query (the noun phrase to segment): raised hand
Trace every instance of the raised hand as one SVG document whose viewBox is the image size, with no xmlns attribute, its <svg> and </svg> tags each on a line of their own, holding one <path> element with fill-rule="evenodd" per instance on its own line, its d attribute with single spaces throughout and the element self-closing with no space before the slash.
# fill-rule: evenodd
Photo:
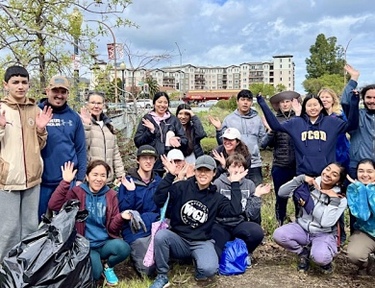
<svg viewBox="0 0 375 288">
<path fill-rule="evenodd" d="M 229 175 L 228 178 L 230 181 L 231 182 L 235 182 L 239 181 L 245 177 L 246 177 L 247 173 L 248 173 L 248 169 L 245 170 L 241 172 L 235 172 Z"/>
<path fill-rule="evenodd" d="M 347 64 L 344 66 L 344 70 L 350 75 L 352 80 L 357 81 L 358 81 L 359 75 L 360 77 L 360 72 L 352 67 L 351 65 Z"/>
<path fill-rule="evenodd" d="M 74 180 L 75 176 L 77 172 L 77 169 L 74 169 L 74 163 L 69 161 L 64 163 L 64 166 L 61 166 L 62 176 L 63 180 L 64 180 L 69 183 Z"/>
<path fill-rule="evenodd" d="M 155 127 L 153 123 L 149 120 L 144 118 L 142 118 L 142 125 L 149 129 L 152 134 L 155 130 Z"/>
<path fill-rule="evenodd" d="M 185 113 L 186 113 L 190 115 L 190 117 L 193 117 L 195 115 L 193 111 L 188 109 L 183 109 L 179 111 Z"/>
<path fill-rule="evenodd" d="M 50 106 L 45 106 L 41 112 L 37 115 L 36 120 L 36 125 L 38 130 L 44 130 L 49 121 L 53 118 L 52 109 Z"/>
<path fill-rule="evenodd" d="M 86 107 L 82 107 L 80 110 L 80 115 L 82 122 L 86 125 L 90 125 L 91 121 L 91 113 L 89 111 Z"/>
<path fill-rule="evenodd" d="M 354 183 L 356 182 L 356 180 L 350 177 L 348 173 L 346 176 L 346 177 L 349 182 Z"/>
<path fill-rule="evenodd" d="M 215 130 L 220 130 L 221 128 L 221 122 L 219 118 L 218 117 L 214 117 L 210 115 L 208 117 L 209 122 L 217 129 Z"/>
<path fill-rule="evenodd" d="M 327 195 L 328 196 L 332 198 L 339 197 L 339 195 L 331 189 L 320 189 L 320 192 Z"/>
<path fill-rule="evenodd" d="M 315 180 L 315 178 L 309 176 L 305 176 L 304 182 L 305 181 L 308 185 L 312 185 L 316 188 L 315 189 L 319 190 L 321 189 L 320 187 Z"/>
<path fill-rule="evenodd" d="M 171 161 L 165 156 L 167 155 L 161 155 L 161 159 L 162 163 L 163 164 L 166 171 L 174 175 L 175 175 L 176 171 L 176 166 L 174 162 L 175 161 Z"/>
<path fill-rule="evenodd" d="M 124 175 L 121 180 L 122 185 L 129 191 L 134 191 L 136 188 L 136 186 L 134 182 L 133 178 L 130 177 L 130 180 L 127 179 L 125 175 Z"/>
<path fill-rule="evenodd" d="M 255 196 L 260 197 L 263 195 L 268 194 L 270 192 L 271 186 L 270 184 L 261 184 L 257 186 L 254 194 Z"/>
<path fill-rule="evenodd" d="M 292 102 L 292 108 L 294 111 L 296 115 L 296 116 L 300 116 L 301 115 L 302 107 L 300 103 L 297 99 L 293 99 Z"/>
<path fill-rule="evenodd" d="M 4 109 L 2 112 L 1 110 L 0 117 L 0 127 L 3 127 L 3 129 L 6 125 L 7 124 L 5 114 L 6 113 Z M 1 105 L 0 103 L 0 107 L 1 109 Z"/>
<path fill-rule="evenodd" d="M 178 174 L 177 178 L 179 179 L 177 180 L 183 180 L 188 178 L 194 175 L 194 164 L 189 163 L 185 163 L 184 167 L 181 170 Z"/>
<path fill-rule="evenodd" d="M 170 146 L 174 147 L 176 148 L 181 146 L 181 144 L 179 140 L 180 140 L 180 137 L 174 136 L 169 138 L 169 142 Z"/>
<path fill-rule="evenodd" d="M 212 151 L 213 154 L 213 158 L 218 161 L 219 161 L 221 166 L 224 168 L 225 168 L 226 159 L 225 158 L 222 152 L 220 153 L 219 153 L 215 150 Z"/>
</svg>

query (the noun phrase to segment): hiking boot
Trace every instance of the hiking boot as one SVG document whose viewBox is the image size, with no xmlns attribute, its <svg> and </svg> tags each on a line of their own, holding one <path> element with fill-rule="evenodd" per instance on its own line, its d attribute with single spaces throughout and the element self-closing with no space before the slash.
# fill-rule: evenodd
<svg viewBox="0 0 375 288">
<path fill-rule="evenodd" d="M 306 247 L 304 247 L 301 253 L 298 255 L 299 259 L 297 270 L 301 272 L 307 272 L 309 268 L 309 249 Z"/>
<path fill-rule="evenodd" d="M 158 274 L 154 282 L 153 283 L 149 288 L 165 288 L 170 286 L 169 280 L 167 276 L 167 275 L 162 274 Z"/>
<path fill-rule="evenodd" d="M 119 280 L 118 279 L 113 269 L 114 268 L 106 267 L 103 271 L 103 275 L 108 286 L 114 286 L 118 285 Z"/>
<path fill-rule="evenodd" d="M 327 275 L 328 274 L 334 273 L 333 272 L 333 267 L 332 263 L 329 263 L 329 264 L 321 266 L 320 265 L 320 269 L 322 273 Z"/>
</svg>

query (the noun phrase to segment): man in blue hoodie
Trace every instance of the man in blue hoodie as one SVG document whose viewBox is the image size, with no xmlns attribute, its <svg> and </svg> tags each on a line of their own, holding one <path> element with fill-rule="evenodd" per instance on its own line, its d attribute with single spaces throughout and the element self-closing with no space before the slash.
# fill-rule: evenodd
<svg viewBox="0 0 375 288">
<path fill-rule="evenodd" d="M 120 211 L 129 210 L 134 210 L 139 213 L 146 227 L 146 231 L 140 230 L 135 233 L 132 231 L 130 221 L 125 222 L 122 231 L 122 235 L 124 240 L 131 245 L 131 256 L 135 267 L 138 272 L 145 275 L 150 276 L 155 272 L 155 265 L 147 267 L 142 263 L 147 250 L 150 238 L 152 223 L 157 221 L 160 216 L 159 209 L 153 200 L 154 194 L 161 179 L 159 175 L 153 171 L 154 165 L 158 157 L 156 150 L 153 146 L 147 145 L 141 145 L 137 151 L 137 159 L 138 167 L 129 170 L 128 175 L 122 180 L 122 184 L 119 189 L 118 198 Z"/>
<path fill-rule="evenodd" d="M 85 137 L 82 121 L 78 113 L 77 113 L 68 106 L 67 101 L 69 94 L 70 84 L 66 77 L 57 75 L 51 78 L 49 85 L 46 89 L 47 99 L 42 100 L 39 106 L 42 110 L 45 106 L 53 108 L 53 117 L 47 125 L 48 138 L 45 146 L 41 153 L 44 164 L 40 194 L 39 209 L 38 213 L 39 217 L 47 211 L 48 202 L 52 194 L 62 179 L 61 168 L 65 162 L 70 161 L 74 163 L 74 168 L 77 169 L 76 180 L 77 185 L 81 183 L 84 179 L 87 165 Z"/>
<path fill-rule="evenodd" d="M 237 95 L 237 109 L 226 117 L 221 126 L 218 122 L 214 123 L 211 116 L 210 119 L 211 123 L 217 128 L 216 135 L 218 144 L 221 145 L 223 141 L 221 137 L 228 127 L 235 128 L 241 132 L 241 139 L 247 146 L 251 154 L 251 166 L 249 170 L 249 177 L 255 184 L 257 186 L 263 182 L 262 171 L 262 164 L 259 147 L 262 140 L 266 133 L 262 120 L 256 110 L 252 109 L 253 101 L 253 95 L 251 91 L 243 88 Z"/>
</svg>

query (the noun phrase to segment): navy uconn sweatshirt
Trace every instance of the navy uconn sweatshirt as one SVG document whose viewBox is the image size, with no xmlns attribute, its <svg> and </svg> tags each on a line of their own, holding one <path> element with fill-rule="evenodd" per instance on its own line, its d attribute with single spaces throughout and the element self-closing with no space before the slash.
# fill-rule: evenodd
<svg viewBox="0 0 375 288">
<path fill-rule="evenodd" d="M 279 122 L 266 103 L 263 97 L 257 96 L 258 103 L 263 111 L 267 121 L 272 130 L 284 132 L 288 133 L 293 140 L 295 148 L 296 164 L 296 171 L 297 175 L 304 174 L 311 176 L 319 176 L 322 170 L 329 164 L 336 161 L 336 145 L 338 135 L 358 128 L 358 119 L 359 115 L 358 108 L 359 98 L 354 96 L 351 101 L 350 111 L 348 117 L 348 123 L 337 117 L 325 116 L 321 113 L 315 123 L 311 123 L 308 115 L 303 115 L 299 117 L 295 117 L 283 123 Z"/>
</svg>

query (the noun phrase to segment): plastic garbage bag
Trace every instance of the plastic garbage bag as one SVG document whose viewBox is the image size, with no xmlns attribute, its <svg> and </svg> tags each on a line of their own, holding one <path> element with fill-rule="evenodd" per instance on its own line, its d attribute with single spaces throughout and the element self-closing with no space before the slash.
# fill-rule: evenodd
<svg viewBox="0 0 375 288">
<path fill-rule="evenodd" d="M 50 223 L 44 223 L 36 232 L 32 233 L 26 237 L 10 251 L 3 260 L 0 269 L 0 288 L 48 287 L 50 288 L 61 287 L 94 287 L 90 257 L 90 246 L 88 240 L 76 232 L 75 225 L 76 219 L 84 219 L 87 215 L 87 211 L 79 211 L 79 200 L 71 200 L 66 203 L 58 215 L 52 218 Z"/>
<path fill-rule="evenodd" d="M 225 244 L 225 248 L 220 258 L 219 269 L 219 274 L 224 275 L 234 275 L 241 274 L 245 272 L 247 267 L 247 261 L 248 251 L 246 245 L 244 241 L 238 238 L 237 237 L 234 241 L 229 241 Z"/>
</svg>

